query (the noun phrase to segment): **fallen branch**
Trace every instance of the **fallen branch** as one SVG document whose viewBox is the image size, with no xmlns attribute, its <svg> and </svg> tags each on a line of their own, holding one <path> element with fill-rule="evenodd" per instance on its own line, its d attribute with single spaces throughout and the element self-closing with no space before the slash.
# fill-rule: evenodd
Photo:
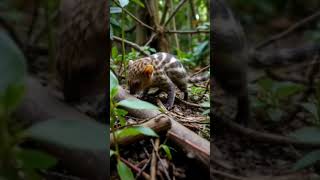
<svg viewBox="0 0 320 180">
<path fill-rule="evenodd" d="M 280 144 L 281 145 L 291 145 L 296 147 L 305 148 L 318 148 L 320 147 L 320 143 L 312 142 L 308 142 L 297 140 L 296 139 L 285 136 L 273 134 L 265 132 L 258 131 L 248 128 L 242 126 L 234 122 L 226 117 L 223 118 L 215 116 L 214 119 L 218 122 L 232 130 L 244 136 L 249 139 L 254 140 L 260 143 Z"/>
<path fill-rule="evenodd" d="M 320 11 L 317 11 L 317 12 L 305 18 L 291 26 L 286 30 L 276 35 L 275 35 L 268 39 L 258 44 L 255 49 L 258 50 L 266 46 L 275 41 L 285 37 L 289 35 L 289 34 L 293 32 L 302 26 L 315 20 L 319 17 L 320 17 Z"/>
<path fill-rule="evenodd" d="M 29 76 L 26 80 L 26 93 L 23 101 L 16 111 L 15 116 L 18 120 L 22 121 L 23 124 L 30 125 L 53 118 L 69 118 L 83 120 L 93 121 L 95 120 L 83 114 L 71 107 L 60 101 L 58 97 L 54 95 L 52 91 L 46 87 L 44 87 L 35 79 Z M 108 172 L 109 164 L 109 156 L 106 156 L 106 152 L 110 151 L 107 144 L 105 150 L 99 151 L 83 151 L 75 149 L 70 149 L 63 146 L 52 145 L 45 142 L 40 142 L 36 141 L 36 143 L 40 148 L 53 155 L 59 159 L 62 165 L 70 172 L 75 175 L 89 179 L 106 180 L 109 176 Z M 110 129 L 107 125 L 106 129 Z"/>
<path fill-rule="evenodd" d="M 192 158 L 196 160 L 206 167 L 209 170 L 210 145 L 209 141 L 201 137 L 179 123 L 173 119 L 168 117 L 171 123 L 171 128 L 167 134 L 168 139 L 178 146 L 184 151 L 185 151 L 189 158 Z M 144 110 L 130 109 L 126 109 L 131 115 L 142 119 L 145 118 L 149 118 L 154 117 L 162 113 L 157 110 Z M 136 98 L 130 95 L 123 89 L 120 86 L 118 89 L 118 94 L 115 100 L 119 101 L 124 99 L 131 98 L 135 99 Z"/>
<path fill-rule="evenodd" d="M 158 134 L 162 132 L 165 132 L 171 128 L 171 123 L 169 119 L 163 115 L 162 116 L 158 116 L 158 117 L 148 121 L 140 125 L 140 126 L 147 127 L 152 129 Z M 121 139 L 117 138 L 117 141 L 118 145 L 122 146 L 126 145 L 131 144 L 145 138 L 145 136 L 141 134 L 134 136 L 130 136 L 122 138 Z M 114 138 L 112 133 L 110 133 L 110 146 L 112 147 L 115 145 Z"/>
</svg>

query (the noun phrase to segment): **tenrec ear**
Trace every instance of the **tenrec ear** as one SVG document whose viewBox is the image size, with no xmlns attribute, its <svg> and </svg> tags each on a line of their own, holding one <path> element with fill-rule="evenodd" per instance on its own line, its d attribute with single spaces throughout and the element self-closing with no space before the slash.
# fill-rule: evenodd
<svg viewBox="0 0 320 180">
<path fill-rule="evenodd" d="M 150 78 L 154 70 L 153 65 L 146 65 L 146 66 L 143 72 L 144 72 L 145 75 L 149 78 Z"/>
<path fill-rule="evenodd" d="M 131 60 L 129 60 L 129 64 L 127 65 L 132 65 L 133 63 L 133 61 Z"/>
</svg>

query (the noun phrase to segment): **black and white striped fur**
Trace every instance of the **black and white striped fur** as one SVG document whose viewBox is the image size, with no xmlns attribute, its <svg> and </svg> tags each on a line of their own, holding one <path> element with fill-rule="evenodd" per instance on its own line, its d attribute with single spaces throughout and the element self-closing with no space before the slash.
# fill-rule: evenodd
<svg viewBox="0 0 320 180">
<path fill-rule="evenodd" d="M 199 77 L 189 78 L 185 69 L 176 57 L 167 53 L 161 52 L 152 55 L 129 62 L 128 71 L 128 82 L 131 95 L 143 90 L 145 96 L 150 88 L 159 88 L 159 90 L 166 92 L 168 95 L 167 100 L 165 104 L 166 108 L 171 109 L 173 105 L 175 97 L 175 84 L 184 94 L 184 99 L 187 100 L 188 99 L 187 84 L 189 82 L 197 82 L 207 80 L 210 76 L 203 76 Z"/>
</svg>

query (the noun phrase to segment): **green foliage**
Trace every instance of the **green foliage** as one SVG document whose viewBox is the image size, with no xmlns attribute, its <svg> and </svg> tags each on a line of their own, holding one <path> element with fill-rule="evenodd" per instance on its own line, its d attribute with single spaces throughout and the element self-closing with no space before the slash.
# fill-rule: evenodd
<svg viewBox="0 0 320 180">
<path fill-rule="evenodd" d="M 127 127 L 116 131 L 114 127 L 119 120 L 120 124 L 120 127 L 126 125 L 125 116 L 128 112 L 118 107 L 119 106 L 136 109 L 157 109 L 157 107 L 149 103 L 139 100 L 129 99 L 123 100 L 118 103 L 114 102 L 114 98 L 117 94 L 119 84 L 117 79 L 115 75 L 110 70 L 110 124 L 115 143 L 115 151 L 110 149 L 110 156 L 117 156 L 117 170 L 119 175 L 122 180 L 127 180 L 134 179 L 133 173 L 132 173 L 131 169 L 126 166 L 120 159 L 120 151 L 117 142 L 119 139 L 124 138 L 130 136 L 135 136 L 141 134 L 148 136 L 155 137 L 159 136 L 150 128 L 143 127 L 139 126 Z M 112 54 L 116 57 L 118 53 L 116 49 L 112 49 Z"/>
<path fill-rule="evenodd" d="M 146 135 L 147 136 L 158 137 L 158 136 L 152 129 L 143 127 L 141 126 L 133 126 L 135 127 L 130 127 L 123 129 L 117 131 L 116 133 L 117 139 L 120 139 L 125 138 L 131 136 L 136 136 L 140 134 Z"/>
<path fill-rule="evenodd" d="M 145 101 L 140 100 L 136 99 L 127 99 L 120 101 L 118 104 L 118 106 L 122 106 L 127 108 L 138 109 L 145 109 L 156 110 L 159 108 L 157 107 L 152 104 Z"/>
<path fill-rule="evenodd" d="M 18 151 L 17 157 L 22 161 L 23 168 L 28 170 L 32 170 L 47 169 L 56 165 L 57 161 L 58 160 L 51 156 L 46 153 L 29 149 L 20 149 L 22 150 Z"/>
<path fill-rule="evenodd" d="M 106 145 L 108 141 L 107 138 L 108 134 L 106 132 L 105 126 L 99 123 L 92 121 L 85 120 L 61 119 L 51 119 L 46 121 L 36 124 L 27 130 L 26 133 L 27 137 L 42 141 L 48 142 L 51 144 L 67 147 L 79 149 L 92 150 L 103 150 L 107 149 Z"/>
<path fill-rule="evenodd" d="M 302 107 L 308 112 L 312 115 L 313 119 L 313 121 L 312 121 L 316 126 L 320 127 L 320 83 L 317 83 L 316 86 L 315 90 L 315 94 L 311 97 L 309 101 L 301 104 Z"/>
<path fill-rule="evenodd" d="M 320 142 L 320 128 L 316 127 L 304 127 L 290 134 L 290 136 L 291 136 L 301 141 L 312 143 L 316 143 L 319 144 Z M 297 170 L 305 168 L 312 165 L 318 161 L 320 160 L 320 150 L 316 150 L 307 154 L 302 158 L 295 163 L 293 167 L 294 170 Z"/>
<path fill-rule="evenodd" d="M 193 95 L 197 95 L 197 96 L 202 94 L 207 90 L 205 88 L 201 87 L 192 86 L 191 89 L 191 94 Z"/>
<path fill-rule="evenodd" d="M 134 177 L 132 172 L 123 162 L 119 161 L 118 160 L 117 168 L 119 175 L 121 179 L 122 180 L 134 180 Z"/>
<path fill-rule="evenodd" d="M 263 109 L 266 116 L 271 120 L 275 122 L 280 121 L 282 116 L 284 112 L 281 109 L 286 106 L 286 103 L 290 103 L 290 98 L 294 95 L 302 91 L 305 88 L 301 85 L 289 82 L 280 82 L 272 81 L 272 80 L 268 78 L 264 78 L 259 80 L 257 84 L 258 92 L 259 92 L 257 96 L 253 100 L 253 105 L 255 109 L 259 110 Z"/>
<path fill-rule="evenodd" d="M 301 141 L 313 143 L 320 143 L 320 128 L 316 127 L 304 127 L 302 128 L 297 130 L 291 133 L 290 136 L 295 137 L 293 138 L 297 139 Z"/>
<path fill-rule="evenodd" d="M 301 159 L 294 164 L 293 169 L 294 170 L 296 171 L 307 167 L 312 165 L 318 161 L 320 160 L 320 150 L 316 150 L 311 152 L 306 155 Z"/>
<path fill-rule="evenodd" d="M 163 149 L 166 154 L 168 159 L 171 160 L 172 160 L 172 157 L 171 152 L 169 146 L 165 145 L 166 144 L 161 144 L 160 147 L 160 149 Z"/>
</svg>

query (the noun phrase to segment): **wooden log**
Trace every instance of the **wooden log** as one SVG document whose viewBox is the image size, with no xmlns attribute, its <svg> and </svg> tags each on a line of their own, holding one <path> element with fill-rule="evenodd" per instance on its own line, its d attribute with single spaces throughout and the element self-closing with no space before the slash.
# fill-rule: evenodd
<svg viewBox="0 0 320 180">
<path fill-rule="evenodd" d="M 210 156 L 210 142 L 207 140 L 201 137 L 192 131 L 182 125 L 173 119 L 168 117 L 167 117 L 171 122 L 171 129 L 167 132 L 168 139 L 178 146 L 186 153 L 188 157 L 196 160 L 209 170 L 209 166 L 210 164 L 209 160 Z M 131 109 L 127 108 L 126 110 L 133 116 L 140 118 L 152 118 L 162 113 L 157 110 L 143 110 Z M 135 98 L 126 92 L 123 88 L 119 87 L 118 92 L 116 99 L 118 101 L 123 100 L 129 98 Z"/>
<path fill-rule="evenodd" d="M 141 126 L 150 128 L 154 130 L 157 134 L 168 131 L 171 127 L 171 122 L 167 117 L 163 116 L 158 116 L 142 124 L 141 125 Z M 125 137 L 120 139 L 117 139 L 118 145 L 127 145 L 138 141 L 144 138 L 145 138 L 145 136 L 141 134 L 138 135 Z M 112 133 L 110 133 L 110 147 L 112 147 L 115 145 L 114 142 L 114 138 Z"/>
<path fill-rule="evenodd" d="M 25 124 L 28 126 L 52 118 L 62 118 L 67 119 L 69 118 L 83 120 L 93 121 L 95 120 L 79 112 L 75 109 L 67 105 L 58 99 L 54 94 L 50 92 L 49 88 L 44 87 L 35 79 L 29 76 L 26 80 L 26 93 L 23 102 L 17 110 L 15 116 Z M 55 156 L 64 166 L 69 171 L 73 174 L 82 177 L 89 179 L 106 180 L 109 176 L 109 148 L 107 144 L 105 150 L 101 151 L 84 151 L 75 149 L 71 149 L 61 146 L 36 141 L 35 143 L 42 149 Z M 109 130 L 109 128 L 106 124 L 106 129 Z"/>
</svg>

